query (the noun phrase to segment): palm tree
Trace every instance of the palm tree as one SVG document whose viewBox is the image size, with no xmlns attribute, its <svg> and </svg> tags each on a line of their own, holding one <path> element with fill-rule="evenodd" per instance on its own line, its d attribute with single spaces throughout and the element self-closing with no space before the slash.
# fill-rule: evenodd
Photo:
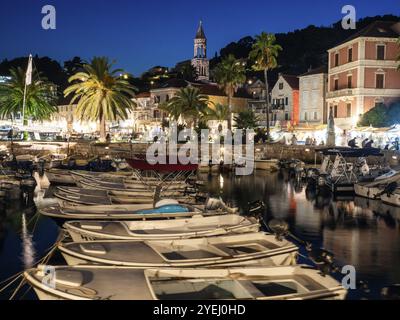
<svg viewBox="0 0 400 320">
<path fill-rule="evenodd" d="M 160 109 L 168 113 L 169 117 L 176 121 L 182 119 L 187 122 L 188 127 L 192 127 L 193 124 L 196 124 L 200 116 L 208 106 L 210 102 L 208 96 L 201 94 L 198 88 L 191 87 L 187 87 L 179 90 L 176 95 L 166 102 L 160 105 Z"/>
<path fill-rule="evenodd" d="M 56 99 L 55 90 L 55 86 L 44 78 L 40 78 L 40 74 L 33 74 L 31 84 L 26 87 L 26 102 L 23 122 L 25 126 L 28 118 L 35 120 L 42 121 L 50 118 L 51 114 L 58 110 L 55 105 Z M 13 68 L 10 70 L 11 80 L 0 85 L 0 118 L 14 117 L 15 114 L 23 111 L 24 92 L 26 76 L 25 71 L 21 68 Z"/>
<path fill-rule="evenodd" d="M 222 60 L 222 62 L 215 67 L 214 72 L 214 76 L 219 85 L 225 92 L 228 98 L 228 105 L 230 114 L 228 118 L 228 129 L 231 130 L 232 128 L 232 98 L 234 94 L 238 87 L 246 81 L 245 66 L 231 54 Z"/>
<path fill-rule="evenodd" d="M 276 39 L 275 35 L 262 32 L 261 34 L 256 36 L 256 41 L 253 45 L 252 51 L 250 53 L 249 57 L 256 62 L 253 66 L 253 69 L 257 71 L 264 71 L 265 84 L 266 90 L 266 96 L 265 94 L 266 103 L 267 137 L 268 141 L 270 137 L 270 131 L 269 114 L 270 110 L 269 97 L 268 71 L 277 67 L 277 58 L 279 53 L 282 49 L 281 45 L 276 44 Z"/>
<path fill-rule="evenodd" d="M 215 120 L 213 121 L 218 121 L 219 125 L 217 130 L 222 131 L 222 122 L 228 119 L 230 112 L 229 108 L 227 105 L 217 104 L 213 107 L 208 107 L 201 116 L 202 121 L 210 121 Z"/>
<path fill-rule="evenodd" d="M 258 126 L 257 124 L 259 120 L 252 110 L 248 109 L 250 110 L 243 111 L 239 113 L 237 117 L 235 117 L 236 127 L 239 129 L 253 129 L 257 127 Z"/>
<path fill-rule="evenodd" d="M 113 64 L 105 57 L 94 57 L 91 62 L 83 65 L 83 71 L 79 72 L 72 76 L 68 80 L 71 84 L 64 92 L 65 97 L 73 93 L 73 97 L 70 103 L 73 104 L 77 102 L 76 115 L 82 120 L 100 121 L 100 140 L 105 142 L 106 136 L 106 121 L 125 120 L 128 116 L 128 112 L 134 108 L 134 104 L 131 99 L 134 97 L 136 88 L 129 83 L 125 78 L 120 76 L 120 74 L 126 74 L 123 70 L 119 69 L 112 70 Z"/>
</svg>

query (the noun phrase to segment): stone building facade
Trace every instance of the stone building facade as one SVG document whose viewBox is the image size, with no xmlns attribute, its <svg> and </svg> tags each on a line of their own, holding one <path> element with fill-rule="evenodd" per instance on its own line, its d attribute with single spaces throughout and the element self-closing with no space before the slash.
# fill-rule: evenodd
<svg viewBox="0 0 400 320">
<path fill-rule="evenodd" d="M 281 127 L 295 126 L 299 124 L 299 79 L 297 76 L 280 74 L 278 79 L 275 85 L 271 91 L 271 99 L 270 118 L 272 126 L 283 126 Z"/>
<path fill-rule="evenodd" d="M 328 114 L 325 99 L 326 99 L 326 95 L 328 79 L 327 68 L 325 67 L 321 67 L 309 71 L 299 77 L 299 82 L 300 122 L 302 124 L 320 124 L 327 123 Z"/>
<path fill-rule="evenodd" d="M 400 73 L 396 70 L 398 66 L 396 60 L 399 50 L 397 40 L 400 35 L 400 23 L 377 21 L 363 29 L 342 43 L 328 51 L 329 57 L 328 88 L 327 99 L 328 107 L 333 109 L 336 124 L 344 129 L 349 129 L 356 126 L 361 115 L 379 104 L 389 105 L 400 98 Z"/>
</svg>

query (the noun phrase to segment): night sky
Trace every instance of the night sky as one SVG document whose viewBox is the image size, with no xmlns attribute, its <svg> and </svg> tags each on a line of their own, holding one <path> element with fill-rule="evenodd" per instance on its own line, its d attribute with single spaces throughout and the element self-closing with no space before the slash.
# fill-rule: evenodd
<svg viewBox="0 0 400 320">
<path fill-rule="evenodd" d="M 400 15 L 400 4 L 398 0 L 386 0 L 372 1 L 360 0 L 342 1 L 338 0 L 320 1 L 291 1 L 249 0 L 245 1 L 229 0 L 122 0 L 45 0 L 2 0 L 0 4 L 0 59 L 26 56 L 30 53 L 42 56 L 46 55 L 61 62 L 76 56 L 88 59 L 94 56 L 105 55 L 118 61 L 117 65 L 136 75 L 155 65 L 174 66 L 176 62 L 191 58 L 193 53 L 193 39 L 199 20 L 203 20 L 205 32 L 208 38 L 208 55 L 212 57 L 218 51 L 229 43 L 248 35 L 252 36 L 262 31 L 273 32 L 286 32 L 312 25 L 328 25 L 342 18 L 341 9 L 343 5 L 352 4 L 357 8 L 357 20 L 361 17 L 388 14 Z M 57 12 L 57 29 L 48 31 L 41 29 L 41 7 L 47 4 L 55 5 Z"/>
</svg>

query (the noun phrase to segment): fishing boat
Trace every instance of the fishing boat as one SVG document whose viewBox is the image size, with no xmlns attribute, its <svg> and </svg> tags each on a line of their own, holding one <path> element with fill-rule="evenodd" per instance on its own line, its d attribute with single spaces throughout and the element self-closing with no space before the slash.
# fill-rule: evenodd
<svg viewBox="0 0 400 320">
<path fill-rule="evenodd" d="M 152 176 L 144 175 L 139 172 L 135 170 L 131 170 L 129 171 L 119 172 L 101 173 L 97 173 L 93 174 L 93 172 L 81 171 L 70 171 L 75 176 L 76 180 L 80 181 L 80 179 L 97 180 L 119 183 L 133 183 L 144 182 L 148 184 L 158 185 L 159 183 L 163 182 L 162 176 Z"/>
<path fill-rule="evenodd" d="M 124 205 L 72 206 L 67 207 L 58 205 L 38 208 L 39 213 L 45 216 L 53 218 L 61 227 L 66 221 L 75 220 L 96 220 L 119 221 L 142 220 L 167 219 L 185 218 L 197 215 L 209 216 L 230 213 L 230 214 L 237 213 L 238 209 L 227 207 L 224 203 L 217 199 L 209 199 L 204 205 L 195 205 L 179 204 L 178 200 L 164 199 L 155 204 L 151 203 L 146 204 Z"/>
<path fill-rule="evenodd" d="M 388 172 L 389 168 L 386 166 L 379 166 L 375 168 L 371 168 L 368 164 L 366 158 L 369 157 L 382 157 L 380 149 L 372 148 L 360 148 L 360 149 L 344 147 L 337 147 L 333 148 L 328 148 L 318 149 L 317 151 L 321 152 L 324 158 L 318 179 L 317 186 L 320 189 L 327 189 L 334 194 L 351 193 L 355 193 L 355 184 L 359 182 L 371 182 L 379 176 Z M 331 157 L 335 157 L 332 162 Z"/>
<path fill-rule="evenodd" d="M 64 224 L 64 228 L 75 242 L 99 240 L 140 240 L 177 239 L 207 237 L 227 234 L 257 232 L 261 226 L 255 217 L 248 218 L 234 214 L 226 214 L 228 215 L 210 216 L 195 216 L 191 218 L 183 219 L 152 221 L 69 221 Z"/>
<path fill-rule="evenodd" d="M 400 206 L 400 189 L 398 188 L 393 189 L 395 190 L 387 190 L 387 191 L 382 193 L 380 197 L 383 203 L 389 204 L 395 206 Z"/>
<path fill-rule="evenodd" d="M 127 180 L 119 182 L 113 182 L 107 181 L 107 178 L 103 179 L 97 178 L 91 178 L 85 177 L 81 175 L 77 175 L 71 172 L 71 174 L 77 186 L 84 188 L 99 189 L 108 190 L 112 189 L 116 191 L 123 191 L 133 189 L 154 189 L 159 186 L 164 186 L 164 188 L 172 189 L 176 190 L 179 189 L 183 191 L 188 185 L 185 181 L 168 181 L 148 182 L 137 180 L 135 181 L 131 180 Z"/>
<path fill-rule="evenodd" d="M 130 201 L 132 197 L 155 197 L 155 191 L 151 190 L 140 189 L 136 190 L 135 189 L 129 190 L 123 190 L 123 191 L 111 189 L 108 190 L 100 189 L 78 188 L 74 187 L 57 187 L 57 190 L 66 193 L 77 195 L 82 195 L 94 197 L 99 197 L 103 198 L 108 197 L 113 197 L 128 198 L 127 201 Z M 165 191 L 160 191 L 163 197 L 169 197 L 171 198 L 175 196 L 181 196 L 182 192 L 175 190 L 167 190 Z"/>
<path fill-rule="evenodd" d="M 139 268 L 164 267 L 175 267 L 226 266 L 260 264 L 265 265 L 288 265 L 295 264 L 298 250 L 297 246 L 286 240 L 279 241 L 275 235 L 259 232 L 235 235 L 231 235 L 202 238 L 170 240 L 150 240 L 142 241 L 120 240 L 106 240 L 87 242 L 59 243 L 58 248 L 69 265 L 84 264 L 92 263 L 106 265 L 115 265 Z"/>
<path fill-rule="evenodd" d="M 238 268 L 208 269 L 152 269 L 142 270 L 123 267 L 90 265 L 86 266 L 48 266 L 40 265 L 24 272 L 25 279 L 33 288 L 40 300 L 228 300 L 309 300 L 313 299 L 336 300 L 344 300 L 348 291 L 337 281 L 330 276 L 322 276 L 318 271 L 307 266 L 254 267 Z"/>
<path fill-rule="evenodd" d="M 125 204 L 133 204 L 154 203 L 154 195 L 150 192 L 148 196 L 117 196 L 109 195 L 104 197 L 100 196 L 96 196 L 83 194 L 73 193 L 58 190 L 53 193 L 53 196 L 59 199 L 59 203 L 63 203 L 65 202 L 82 205 L 102 205 Z"/>
<path fill-rule="evenodd" d="M 255 159 L 254 164 L 255 162 L 255 169 L 258 170 L 277 171 L 279 170 L 279 160 L 275 159 Z"/>
<path fill-rule="evenodd" d="M 373 181 L 369 182 L 359 182 L 354 185 L 354 189 L 356 194 L 360 196 L 372 199 L 380 199 L 382 193 L 384 193 L 387 186 L 394 182 L 400 181 L 400 172 L 394 170 L 390 170 L 389 172 L 377 177 Z"/>
<path fill-rule="evenodd" d="M 62 184 L 75 185 L 75 180 L 71 177 L 71 172 L 79 172 L 77 171 L 73 171 L 66 169 L 53 168 L 45 170 L 45 175 L 51 184 Z M 100 179 L 104 179 L 110 177 L 118 176 L 123 176 L 127 177 L 132 175 L 132 172 L 119 171 L 115 172 L 101 172 L 89 171 L 79 170 L 82 174 L 89 175 L 93 177 L 96 177 Z"/>
<path fill-rule="evenodd" d="M 183 172 L 198 171 L 198 164 L 184 164 L 180 163 L 178 157 L 174 164 L 167 155 L 165 163 L 152 163 L 146 160 L 146 155 L 137 155 L 134 157 L 126 160 L 129 165 L 134 169 L 143 171 L 164 172 Z"/>
<path fill-rule="evenodd" d="M 57 153 L 53 153 L 46 155 L 39 158 L 39 161 L 42 161 L 44 164 L 44 168 L 46 169 L 59 168 L 62 164 L 62 162 L 68 158 L 67 154 Z"/>
<path fill-rule="evenodd" d="M 155 192 L 151 191 L 142 191 L 138 192 L 132 191 L 119 191 L 112 190 L 108 191 L 106 190 L 82 189 L 82 192 L 71 192 L 70 189 L 54 190 L 53 196 L 58 199 L 59 204 L 66 202 L 70 204 L 87 205 L 87 206 L 98 205 L 133 204 L 153 203 L 158 198 L 165 198 L 172 197 L 179 201 L 191 203 L 196 199 L 191 196 L 187 196 L 182 193 L 178 193 L 175 191 L 163 191 L 157 196 Z M 79 189 L 71 189 L 75 191 Z"/>
</svg>

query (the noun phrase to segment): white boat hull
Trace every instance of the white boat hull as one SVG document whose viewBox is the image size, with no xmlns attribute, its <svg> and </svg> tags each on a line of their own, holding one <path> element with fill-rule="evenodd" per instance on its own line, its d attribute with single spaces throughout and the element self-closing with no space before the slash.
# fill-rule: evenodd
<svg viewBox="0 0 400 320">
<path fill-rule="evenodd" d="M 396 206 L 400 206 L 400 193 L 395 192 L 395 193 L 389 195 L 385 193 L 381 195 L 381 199 L 384 203 Z"/>
<path fill-rule="evenodd" d="M 357 195 L 363 197 L 371 199 L 380 199 L 380 195 L 382 191 L 382 189 L 377 186 L 375 187 L 369 187 L 358 183 L 354 185 L 354 190 Z"/>
</svg>

